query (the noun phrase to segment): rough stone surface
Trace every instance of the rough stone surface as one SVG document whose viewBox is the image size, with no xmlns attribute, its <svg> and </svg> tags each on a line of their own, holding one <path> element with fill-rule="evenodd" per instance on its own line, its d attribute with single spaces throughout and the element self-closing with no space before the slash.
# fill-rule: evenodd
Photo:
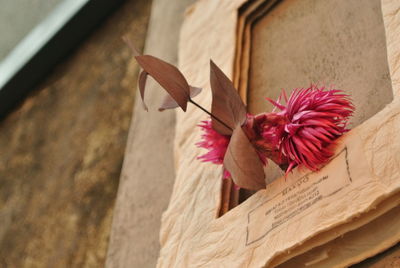
<svg viewBox="0 0 400 268">
<path fill-rule="evenodd" d="M 100 267 L 104 265 L 114 205 L 132 111 L 138 67 L 133 63 L 131 53 L 121 39 L 121 35 L 128 34 L 140 49 L 143 45 L 150 9 L 151 2 L 144 0 L 128 1 L 64 62 L 58 66 L 45 82 L 12 113 L 0 125 L 0 267 Z"/>
<path fill-rule="evenodd" d="M 158 107 L 165 93 L 159 86 L 150 80 L 146 87 L 146 102 L 149 107 L 149 112 L 144 111 L 138 97 L 136 101 L 124 162 L 114 215 L 111 237 L 107 259 L 107 267 L 155 267 L 159 252 L 159 235 L 161 215 L 167 207 L 171 194 L 175 176 L 174 168 L 173 143 L 175 124 L 175 115 L 174 111 L 157 112 Z M 153 3 L 146 42 L 145 53 L 154 55 L 173 64 L 177 64 L 177 55 L 179 32 L 185 10 L 195 0 L 155 0 Z"/>
</svg>

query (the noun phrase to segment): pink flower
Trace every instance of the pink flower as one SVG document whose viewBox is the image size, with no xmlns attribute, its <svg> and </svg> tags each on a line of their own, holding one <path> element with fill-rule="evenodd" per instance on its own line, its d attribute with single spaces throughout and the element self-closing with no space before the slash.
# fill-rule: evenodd
<svg viewBox="0 0 400 268">
<path fill-rule="evenodd" d="M 288 173 L 296 166 L 303 165 L 311 170 L 316 171 L 333 156 L 332 145 L 339 136 L 348 131 L 346 127 L 349 117 L 353 114 L 354 108 L 348 95 L 339 90 L 327 90 L 313 86 L 306 89 L 294 89 L 288 100 L 284 92 L 277 101 L 269 100 L 280 112 L 263 113 L 255 116 L 249 114 L 243 129 L 259 156 L 263 164 L 267 165 L 267 158 L 272 160 Z M 209 151 L 198 158 L 204 162 L 210 162 L 216 164 L 223 164 L 225 154 L 230 140 L 230 136 L 221 135 L 212 128 L 210 119 L 199 124 L 203 131 L 202 138 L 196 145 Z M 224 170 L 224 178 L 230 177 L 229 171 Z M 285 105 L 280 103 L 283 96 L 286 101 Z"/>
<path fill-rule="evenodd" d="M 230 136 L 221 135 L 213 129 L 211 124 L 211 120 L 206 120 L 201 122 L 198 126 L 202 129 L 203 133 L 202 136 L 202 140 L 195 144 L 199 147 L 209 150 L 207 153 L 198 157 L 202 162 L 210 162 L 216 164 L 223 164 L 225 154 L 230 140 Z M 224 171 L 223 177 L 226 178 L 230 177 L 229 171 L 225 170 Z"/>
<path fill-rule="evenodd" d="M 279 164 L 287 164 L 287 161 L 279 151 L 279 139 L 280 135 L 283 131 L 283 123 L 284 117 L 275 113 L 264 114 L 255 116 L 248 114 L 246 122 L 243 129 L 254 147 L 260 158 L 261 162 L 265 165 L 267 164 L 267 158 L 271 159 Z M 207 120 L 202 122 L 198 125 L 203 131 L 202 140 L 196 144 L 198 147 L 208 149 L 207 153 L 198 157 L 203 162 L 210 162 L 216 164 L 223 164 L 224 159 L 230 139 L 230 136 L 221 135 L 212 128 L 211 120 Z M 230 173 L 224 168 L 223 178 L 230 178 Z M 262 135 L 263 131 L 271 134 L 266 138 Z"/>
<path fill-rule="evenodd" d="M 290 166 L 287 169 L 287 174 L 293 168 L 298 165 L 303 165 L 314 171 L 318 170 L 321 165 L 329 160 L 333 155 L 330 145 L 340 136 L 347 131 L 346 127 L 349 117 L 353 114 L 354 108 L 348 95 L 339 90 L 324 90 L 324 88 L 318 88 L 314 85 L 306 89 L 295 89 L 287 100 L 285 94 L 283 94 L 287 102 L 284 106 L 279 101 L 268 100 L 281 110 L 278 114 L 284 116 L 287 120 L 284 126 L 279 147 L 282 153 L 287 157 Z M 263 132 L 263 136 L 269 136 L 269 132 Z"/>
</svg>

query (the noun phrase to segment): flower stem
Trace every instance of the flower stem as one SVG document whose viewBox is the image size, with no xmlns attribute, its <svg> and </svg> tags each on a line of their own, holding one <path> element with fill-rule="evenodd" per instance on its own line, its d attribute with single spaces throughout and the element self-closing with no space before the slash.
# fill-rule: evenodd
<svg viewBox="0 0 400 268">
<path fill-rule="evenodd" d="M 196 106 L 209 115 L 230 130 L 232 131 L 234 130 L 225 123 L 217 117 L 208 111 L 197 103 L 191 99 L 189 99 L 189 103 L 190 102 L 194 105 Z"/>
</svg>

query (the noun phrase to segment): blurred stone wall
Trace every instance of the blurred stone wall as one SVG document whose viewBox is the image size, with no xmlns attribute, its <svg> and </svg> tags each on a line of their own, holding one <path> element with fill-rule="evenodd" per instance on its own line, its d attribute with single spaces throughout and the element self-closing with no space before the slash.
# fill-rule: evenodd
<svg viewBox="0 0 400 268">
<path fill-rule="evenodd" d="M 121 36 L 128 34 L 140 50 L 143 47 L 150 10 L 151 1 L 143 0 L 129 0 L 121 7 L 63 62 L 58 65 L 55 69 L 19 107 L 0 123 L 0 267 L 100 267 L 104 265 L 113 211 L 132 112 L 138 69 L 127 46 L 121 41 Z"/>
</svg>

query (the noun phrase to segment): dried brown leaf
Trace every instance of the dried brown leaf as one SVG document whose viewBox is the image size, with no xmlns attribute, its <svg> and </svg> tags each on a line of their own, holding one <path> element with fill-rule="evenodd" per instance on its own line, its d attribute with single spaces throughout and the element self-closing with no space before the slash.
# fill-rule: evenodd
<svg viewBox="0 0 400 268">
<path fill-rule="evenodd" d="M 202 88 L 190 86 L 190 97 L 191 99 L 195 97 L 201 93 L 202 89 Z"/>
<path fill-rule="evenodd" d="M 139 80 L 139 88 L 144 107 L 147 111 L 148 109 L 144 101 L 145 87 L 146 83 L 147 75 L 151 75 L 168 93 L 175 102 L 186 112 L 187 103 L 190 98 L 190 88 L 185 78 L 181 72 L 174 66 L 162 60 L 152 56 L 148 55 L 141 55 L 135 47 L 130 39 L 126 36 L 124 36 L 123 39 L 131 49 L 136 59 L 139 64 L 143 69 L 140 75 Z"/>
<path fill-rule="evenodd" d="M 153 56 L 147 55 L 141 56 L 135 56 L 135 58 L 141 67 L 159 83 L 169 94 L 178 104 L 186 112 L 187 103 L 190 98 L 190 88 L 185 78 L 181 72 L 174 66 Z"/>
<path fill-rule="evenodd" d="M 167 109 L 171 109 L 179 107 L 178 103 L 169 95 L 166 95 L 159 109 L 159 111 L 163 111 Z M 194 87 L 190 86 L 190 97 L 191 99 L 195 97 L 201 92 L 202 88 Z"/>
<path fill-rule="evenodd" d="M 231 135 L 236 125 L 243 125 L 246 119 L 246 108 L 237 91 L 234 87 L 231 81 L 213 61 L 210 61 L 210 80 L 212 92 L 212 108 L 211 113 L 227 125 L 225 126 L 212 117 L 212 127 L 218 132 L 223 135 Z"/>
<path fill-rule="evenodd" d="M 147 79 L 148 73 L 144 70 L 140 72 L 138 86 L 139 84 L 139 89 L 143 105 L 145 110 L 148 111 L 148 108 L 146 104 L 145 105 L 144 97 L 145 87 Z"/>
<path fill-rule="evenodd" d="M 224 162 L 224 166 L 230 173 L 235 184 L 242 188 L 253 190 L 258 190 L 266 187 L 265 180 L 265 176 L 262 163 L 255 149 L 244 132 L 241 126 L 237 125 L 232 134 L 232 136 L 225 155 Z"/>
</svg>

